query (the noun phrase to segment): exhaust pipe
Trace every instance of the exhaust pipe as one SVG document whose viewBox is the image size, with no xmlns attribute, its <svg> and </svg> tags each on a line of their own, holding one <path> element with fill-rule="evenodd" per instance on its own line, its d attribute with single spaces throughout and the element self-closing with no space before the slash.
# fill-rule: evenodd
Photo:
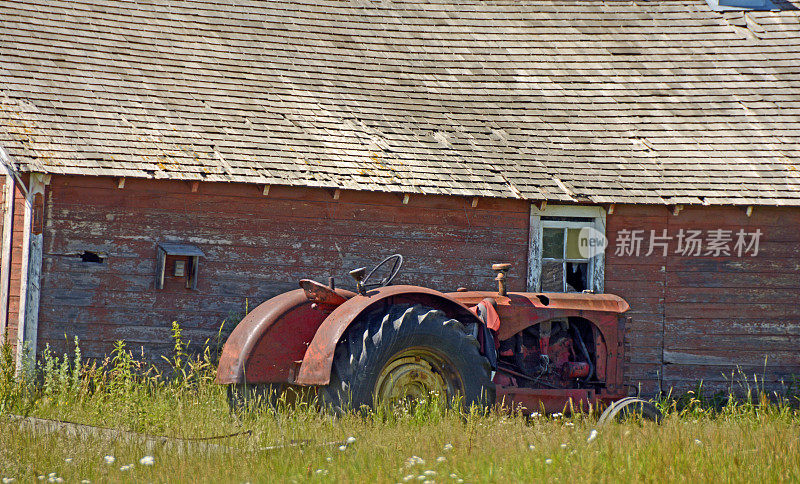
<svg viewBox="0 0 800 484">
<path fill-rule="evenodd" d="M 498 263 L 492 265 L 492 270 L 498 273 L 495 279 L 498 283 L 498 294 L 501 296 L 507 296 L 507 273 L 511 266 L 511 264 L 507 263 Z"/>
</svg>

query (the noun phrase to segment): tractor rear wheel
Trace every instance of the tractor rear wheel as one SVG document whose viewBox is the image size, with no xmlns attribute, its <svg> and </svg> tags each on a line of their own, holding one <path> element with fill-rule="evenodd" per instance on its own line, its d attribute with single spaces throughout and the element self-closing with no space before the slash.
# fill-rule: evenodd
<svg viewBox="0 0 800 484">
<path fill-rule="evenodd" d="M 412 405 L 435 395 L 450 404 L 459 396 L 464 409 L 472 405 L 488 406 L 494 402 L 495 389 L 491 379 L 491 368 L 488 360 L 480 354 L 478 342 L 461 322 L 446 316 L 442 311 L 418 305 L 393 305 L 386 314 L 375 314 L 353 323 L 343 336 L 335 351 L 330 383 L 321 389 L 322 401 L 338 412 L 367 407 Z"/>
</svg>

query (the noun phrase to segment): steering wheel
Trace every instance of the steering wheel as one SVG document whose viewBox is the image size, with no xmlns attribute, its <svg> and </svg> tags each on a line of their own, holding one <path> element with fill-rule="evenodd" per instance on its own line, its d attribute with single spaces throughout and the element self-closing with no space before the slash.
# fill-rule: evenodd
<svg viewBox="0 0 800 484">
<path fill-rule="evenodd" d="M 399 254 L 395 254 L 386 258 L 371 270 L 361 282 L 362 287 L 367 288 L 374 288 L 387 286 L 391 284 L 391 283 L 398 274 L 403 264 L 403 257 Z M 388 276 L 378 282 L 368 283 L 367 282 L 380 268 L 388 264 L 389 262 L 393 262 Z"/>
</svg>

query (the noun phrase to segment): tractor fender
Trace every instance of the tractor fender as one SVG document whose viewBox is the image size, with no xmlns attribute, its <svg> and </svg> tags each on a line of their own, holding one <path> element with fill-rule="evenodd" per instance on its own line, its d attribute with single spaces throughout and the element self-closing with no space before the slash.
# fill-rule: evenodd
<svg viewBox="0 0 800 484">
<path fill-rule="evenodd" d="M 441 292 L 419 286 L 399 285 L 384 287 L 367 292 L 366 295 L 356 295 L 338 307 L 323 321 L 308 348 L 299 369 L 295 383 L 301 385 L 325 385 L 329 383 L 333 359 L 336 346 L 349 326 L 363 314 L 381 304 L 388 305 L 408 303 L 421 304 L 425 306 L 442 310 L 445 314 L 466 324 L 472 322 L 482 323 L 467 307 Z"/>
<path fill-rule="evenodd" d="M 303 289 L 297 289 L 276 296 L 261 304 L 245 316 L 233 330 L 224 345 L 217 372 L 216 382 L 222 384 L 251 383 L 276 383 L 293 381 L 298 362 L 302 360 L 308 346 L 318 329 L 329 313 L 312 307 L 313 301 L 309 300 Z M 346 298 L 355 295 L 350 291 L 336 289 L 337 293 Z"/>
</svg>

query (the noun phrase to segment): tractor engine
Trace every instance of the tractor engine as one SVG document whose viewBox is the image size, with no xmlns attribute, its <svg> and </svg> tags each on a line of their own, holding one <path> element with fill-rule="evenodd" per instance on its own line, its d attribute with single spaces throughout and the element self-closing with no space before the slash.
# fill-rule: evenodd
<svg viewBox="0 0 800 484">
<path fill-rule="evenodd" d="M 594 371 L 594 364 L 585 344 L 581 329 L 568 321 L 549 321 L 525 329 L 511 338 L 500 342 L 498 363 L 501 371 L 495 376 L 495 383 L 506 386 L 540 387 L 549 388 L 580 388 L 582 383 L 588 381 Z"/>
</svg>

